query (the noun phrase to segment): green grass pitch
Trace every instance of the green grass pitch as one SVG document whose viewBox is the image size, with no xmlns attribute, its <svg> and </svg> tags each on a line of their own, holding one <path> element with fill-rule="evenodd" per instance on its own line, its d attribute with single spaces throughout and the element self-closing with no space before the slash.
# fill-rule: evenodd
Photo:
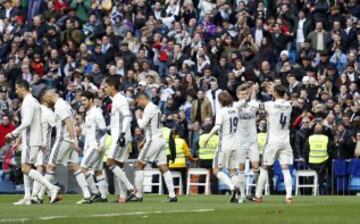
<svg viewBox="0 0 360 224">
<path fill-rule="evenodd" d="M 229 204 L 229 196 L 220 195 L 206 196 L 201 195 L 193 196 L 179 196 L 179 203 L 162 203 L 166 196 L 152 195 L 145 195 L 143 203 L 133 203 L 121 204 L 109 203 L 85 205 L 75 205 L 76 200 L 82 199 L 80 195 L 66 195 L 63 201 L 57 204 L 51 205 L 50 204 L 26 206 L 13 206 L 12 203 L 22 197 L 19 195 L 0 195 L 0 223 L 49 223 L 53 224 L 64 223 L 68 224 L 72 223 L 81 224 L 129 223 L 144 224 L 168 224 L 177 223 L 182 224 L 203 223 L 208 224 L 247 223 L 251 224 L 292 223 L 309 224 L 318 223 L 325 224 L 334 223 L 339 224 L 352 223 L 350 224 L 360 223 L 360 197 L 352 196 L 317 196 L 313 197 L 307 196 L 295 197 L 293 205 L 286 205 L 282 203 L 284 196 L 269 196 L 264 198 L 264 203 L 260 204 L 248 202 L 244 204 Z M 110 200 L 114 200 L 115 196 L 111 196 Z"/>
</svg>

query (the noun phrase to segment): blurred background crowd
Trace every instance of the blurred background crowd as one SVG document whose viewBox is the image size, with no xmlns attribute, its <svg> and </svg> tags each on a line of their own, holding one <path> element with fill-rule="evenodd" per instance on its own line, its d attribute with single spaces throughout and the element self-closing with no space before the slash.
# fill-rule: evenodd
<svg viewBox="0 0 360 224">
<path fill-rule="evenodd" d="M 329 137 L 331 144 L 330 158 L 349 159 L 360 156 L 359 108 L 360 32 L 360 4 L 355 0 L 146 0 L 0 0 L 0 153 L 4 160 L 10 146 L 6 144 L 4 136 L 15 128 L 21 121 L 19 110 L 22 101 L 15 96 L 14 86 L 16 79 L 25 79 L 30 82 L 35 97 L 43 87 L 58 89 L 64 99 L 71 104 L 76 114 L 77 133 L 80 140 L 85 111 L 81 104 L 81 93 L 87 89 L 98 94 L 97 102 L 108 122 L 111 109 L 111 99 L 104 92 L 102 83 L 107 76 L 117 76 L 121 82 L 121 91 L 126 95 L 131 107 L 135 111 L 133 96 L 139 91 L 147 93 L 153 102 L 161 108 L 163 115 L 164 134 L 168 132 L 169 148 L 176 148 L 176 139 L 182 139 L 181 146 L 187 160 L 201 160 L 199 139 L 203 133 L 209 132 L 220 107 L 216 96 L 225 89 L 236 99 L 236 88 L 242 83 L 251 81 L 259 87 L 258 100 L 267 101 L 272 99 L 267 83 L 282 83 L 288 87 L 288 99 L 292 101 L 291 136 L 295 160 L 305 162 L 309 159 L 306 142 L 316 124 L 322 124 L 324 133 Z M 257 121 L 260 150 L 265 143 L 266 117 L 260 110 Z M 134 137 L 131 157 L 136 158 L 139 143 L 143 141 L 143 133 L 134 123 L 132 129 Z M 178 162 L 173 168 L 187 168 L 189 163 Z M 178 158 L 180 158 L 179 150 L 175 149 Z"/>
</svg>

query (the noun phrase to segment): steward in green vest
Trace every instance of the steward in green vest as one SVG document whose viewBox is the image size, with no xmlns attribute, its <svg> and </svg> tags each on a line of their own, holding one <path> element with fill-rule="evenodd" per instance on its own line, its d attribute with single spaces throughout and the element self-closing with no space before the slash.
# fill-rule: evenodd
<svg viewBox="0 0 360 224">
<path fill-rule="evenodd" d="M 259 152 L 261 156 L 263 154 L 266 142 L 267 133 L 261 132 L 257 134 L 258 144 Z"/>
<path fill-rule="evenodd" d="M 326 186 L 324 186 L 326 174 L 326 171 L 328 168 L 329 152 L 331 151 L 332 145 L 329 140 L 329 137 L 323 134 L 323 125 L 319 123 L 315 124 L 314 133 L 308 137 L 307 144 L 308 156 L 309 154 L 308 161 L 310 169 L 314 170 L 318 173 L 318 178 L 319 190 L 320 194 L 326 194 L 327 192 Z M 326 185 L 329 186 L 329 184 Z"/>
<path fill-rule="evenodd" d="M 218 186 L 218 180 L 216 176 L 212 173 L 212 165 L 218 145 L 219 141 L 219 137 L 217 135 L 213 135 L 209 140 L 207 146 L 205 146 L 205 142 L 212 128 L 212 124 L 208 124 L 203 127 L 204 132 L 200 135 L 198 145 L 199 145 L 199 149 L 198 153 L 199 157 L 199 164 L 200 168 L 205 168 L 209 170 L 211 174 L 210 177 L 210 183 L 211 193 L 214 194 L 218 194 L 219 191 Z"/>
<path fill-rule="evenodd" d="M 328 154 L 328 146 L 329 140 L 328 136 L 327 136 L 323 134 L 314 134 L 308 137 L 310 138 L 308 140 L 309 144 L 309 163 L 314 164 L 318 164 L 323 163 L 327 161 L 329 157 Z"/>
<path fill-rule="evenodd" d="M 205 142 L 209 134 L 207 133 L 205 134 L 201 134 L 199 140 L 199 159 L 202 160 L 213 160 L 216 150 L 218 146 L 219 141 L 219 137 L 217 135 L 213 135 L 209 140 L 207 145 L 205 147 Z"/>
</svg>

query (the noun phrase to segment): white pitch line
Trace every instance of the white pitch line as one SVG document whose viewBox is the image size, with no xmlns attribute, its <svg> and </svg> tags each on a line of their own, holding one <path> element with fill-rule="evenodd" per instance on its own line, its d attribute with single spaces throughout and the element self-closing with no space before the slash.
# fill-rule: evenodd
<svg viewBox="0 0 360 224">
<path fill-rule="evenodd" d="M 39 220 L 49 220 L 63 218 L 68 218 L 68 216 L 47 216 L 45 217 L 39 217 Z"/>
<path fill-rule="evenodd" d="M 31 220 L 28 218 L 16 218 L 10 219 L 12 218 L 8 218 L 6 219 L 2 219 L 1 218 L 0 223 L 11 222 L 25 222 Z"/>
<path fill-rule="evenodd" d="M 211 212 L 216 210 L 214 209 L 198 209 L 194 210 L 179 210 L 159 211 L 144 211 L 132 212 L 118 213 L 98 214 L 83 216 L 46 216 L 37 218 L 37 220 L 51 220 L 58 219 L 75 218 L 79 218 L 98 217 L 108 217 L 129 216 L 135 216 L 139 215 L 149 217 L 146 215 L 157 214 L 166 214 L 183 213 L 187 213 L 185 212 L 192 213 L 198 213 Z M 30 221 L 30 218 L 17 218 L 11 219 L 7 218 L 9 219 L 0 219 L 0 223 L 11 222 L 23 222 Z"/>
<path fill-rule="evenodd" d="M 187 212 L 192 213 L 198 213 L 215 211 L 215 209 L 199 209 L 195 210 L 178 210 L 160 211 L 142 211 L 136 212 L 118 213 L 100 214 L 90 215 L 86 217 L 108 217 L 125 216 L 144 215 L 155 214 L 167 214 L 172 213 L 170 214 L 177 213 L 183 213 Z"/>
</svg>

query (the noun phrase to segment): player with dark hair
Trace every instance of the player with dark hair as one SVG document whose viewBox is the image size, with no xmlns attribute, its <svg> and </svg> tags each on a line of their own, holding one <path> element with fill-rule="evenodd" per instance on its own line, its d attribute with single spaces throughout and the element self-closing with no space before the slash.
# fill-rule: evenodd
<svg viewBox="0 0 360 224">
<path fill-rule="evenodd" d="M 107 165 L 117 178 L 120 190 L 120 195 L 118 201 L 120 203 L 124 203 L 134 197 L 135 193 L 135 189 L 128 179 L 123 169 L 124 168 L 124 164 L 128 158 L 128 153 L 130 144 L 132 140 L 131 131 L 131 122 L 132 118 L 131 113 L 129 108 L 129 104 L 126 97 L 122 95 L 119 91 L 120 82 L 118 77 L 110 76 L 105 81 L 105 91 L 108 96 L 112 98 L 111 118 L 110 123 L 111 135 L 112 139 L 110 149 L 107 154 Z"/>
<path fill-rule="evenodd" d="M 49 190 L 51 198 L 49 202 L 53 203 L 57 197 L 59 187 L 52 184 L 47 179 L 42 176 L 40 172 L 33 168 L 33 166 L 42 144 L 41 111 L 40 103 L 30 94 L 29 83 L 25 80 L 18 80 L 15 85 L 16 94 L 23 99 L 21 110 L 21 115 L 22 121 L 19 127 L 18 127 L 12 132 L 6 135 L 6 138 L 10 140 L 17 138 L 21 135 L 22 144 L 21 157 L 22 171 L 24 175 L 24 186 L 25 194 L 24 198 L 13 204 L 16 205 L 31 205 L 31 178 L 45 187 L 44 188 Z"/>
<path fill-rule="evenodd" d="M 103 163 L 102 159 L 105 152 L 106 126 L 104 118 L 100 109 L 96 107 L 94 100 L 95 100 L 95 96 L 92 92 L 86 91 L 81 94 L 81 98 L 82 104 L 86 111 L 85 123 L 85 127 L 83 133 L 85 137 L 84 154 L 80 165 L 83 173 L 84 173 L 92 195 L 91 201 L 96 202 L 107 202 L 107 186 L 106 179 L 102 171 L 103 169 Z M 89 169 L 93 169 L 97 181 L 98 189 L 95 184 L 93 175 L 89 171 Z"/>
</svg>

